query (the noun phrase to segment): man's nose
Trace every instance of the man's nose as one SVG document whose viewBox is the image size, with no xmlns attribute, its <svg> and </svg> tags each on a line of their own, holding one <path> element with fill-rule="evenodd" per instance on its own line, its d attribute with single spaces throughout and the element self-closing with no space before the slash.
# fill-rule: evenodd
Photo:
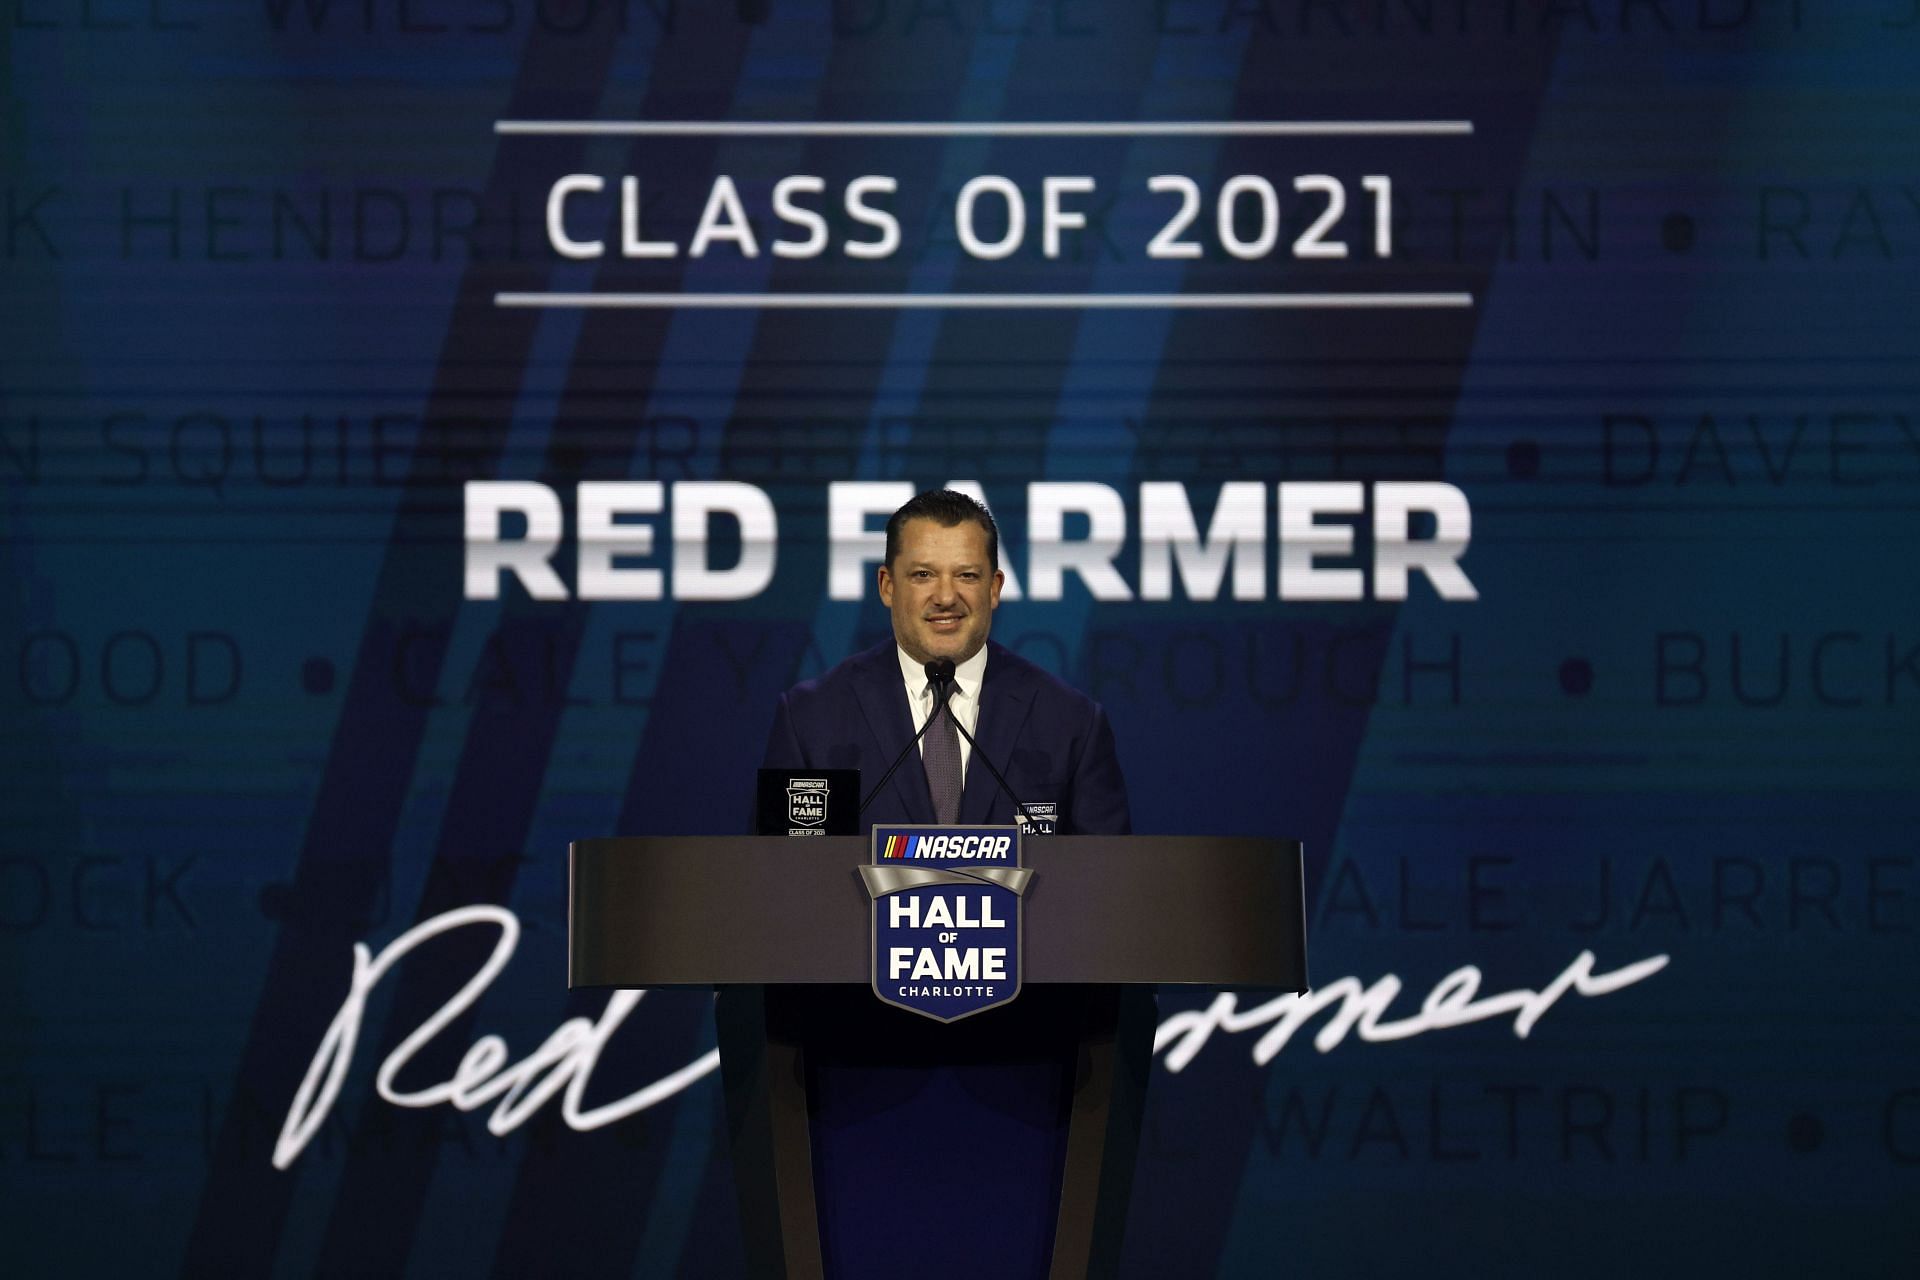
<svg viewBox="0 0 1920 1280">
<path fill-rule="evenodd" d="M 936 578 L 933 587 L 932 601 L 937 604 L 948 604 L 957 601 L 957 584 L 955 580 L 948 578 Z"/>
</svg>

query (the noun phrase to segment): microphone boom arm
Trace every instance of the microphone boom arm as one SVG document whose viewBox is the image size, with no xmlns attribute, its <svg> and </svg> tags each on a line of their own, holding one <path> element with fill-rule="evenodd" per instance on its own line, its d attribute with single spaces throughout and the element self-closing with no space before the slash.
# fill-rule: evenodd
<svg viewBox="0 0 1920 1280">
<path fill-rule="evenodd" d="M 933 711 L 862 802 L 856 816 L 864 813 L 942 712 L 946 710 L 950 721 L 952 717 L 946 705 L 952 694 L 955 665 L 950 659 L 937 659 L 926 664 L 925 668 L 934 694 L 935 704 Z M 959 722 L 952 720 L 957 728 Z"/>
<path fill-rule="evenodd" d="M 934 696 L 934 708 L 913 738 L 895 759 L 861 804 L 859 813 L 864 813 L 934 723 L 944 714 L 972 748 L 973 758 L 983 762 L 1001 790 L 1013 804 L 1017 823 L 1028 824 L 1033 820 L 1024 810 L 1024 806 L 995 764 L 980 747 L 973 735 L 952 713 L 949 703 L 955 689 L 954 676 L 955 665 L 951 659 L 938 659 L 925 665 Z"/>
<path fill-rule="evenodd" d="M 995 781 L 1013 804 L 1017 822 L 1032 823 L 1032 817 L 1024 812 L 1025 803 L 1018 799 L 1010 785 L 992 761 L 980 747 L 972 734 L 953 716 L 948 708 L 948 714 L 955 726 L 966 739 L 972 748 L 973 758 L 984 762 Z"/>
</svg>

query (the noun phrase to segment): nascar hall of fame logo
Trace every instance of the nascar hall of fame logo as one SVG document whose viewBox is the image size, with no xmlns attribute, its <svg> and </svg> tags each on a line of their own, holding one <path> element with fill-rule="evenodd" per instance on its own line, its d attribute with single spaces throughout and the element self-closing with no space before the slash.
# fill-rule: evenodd
<svg viewBox="0 0 1920 1280">
<path fill-rule="evenodd" d="M 1016 820 L 1027 835 L 1051 835 L 1057 832 L 1058 808 L 1057 802 L 1021 802 L 1016 808 Z"/>
<path fill-rule="evenodd" d="M 828 805 L 829 783 L 825 778 L 796 778 L 789 779 L 787 790 L 790 836 L 823 835 Z"/>
<path fill-rule="evenodd" d="M 945 1023 L 1012 1001 L 1022 986 L 1021 944 L 1024 896 L 1034 873 L 1021 866 L 1020 830 L 1013 826 L 876 826 L 872 833 L 872 862 L 859 870 L 872 899 L 873 987 L 880 1000 Z"/>
</svg>

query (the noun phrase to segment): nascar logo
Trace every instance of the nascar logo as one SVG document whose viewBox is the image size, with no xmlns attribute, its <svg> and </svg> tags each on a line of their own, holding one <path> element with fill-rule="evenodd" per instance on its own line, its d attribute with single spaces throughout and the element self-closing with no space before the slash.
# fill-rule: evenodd
<svg viewBox="0 0 1920 1280">
<path fill-rule="evenodd" d="M 1005 834 L 970 834 L 944 833 L 931 835 L 917 835 L 898 834 L 887 836 L 880 853 L 881 860 L 899 860 L 921 858 L 988 860 L 1006 860 L 1011 856 L 1012 836 Z"/>
</svg>

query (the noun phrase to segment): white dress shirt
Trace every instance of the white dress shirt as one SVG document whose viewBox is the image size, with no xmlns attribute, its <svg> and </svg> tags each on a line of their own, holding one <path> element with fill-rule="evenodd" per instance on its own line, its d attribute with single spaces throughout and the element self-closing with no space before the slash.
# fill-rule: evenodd
<svg viewBox="0 0 1920 1280">
<path fill-rule="evenodd" d="M 977 733 L 981 689 L 987 660 L 987 651 L 984 645 L 974 655 L 958 665 L 955 674 L 955 689 L 948 702 L 957 723 L 970 734 Z M 924 667 L 896 645 L 897 653 L 912 715 L 912 726 L 916 735 L 928 719 L 933 709 L 933 692 Z M 959 740 L 962 785 L 964 785 L 972 745 L 963 734 Z M 920 741 L 924 752 L 924 736 Z"/>
</svg>

